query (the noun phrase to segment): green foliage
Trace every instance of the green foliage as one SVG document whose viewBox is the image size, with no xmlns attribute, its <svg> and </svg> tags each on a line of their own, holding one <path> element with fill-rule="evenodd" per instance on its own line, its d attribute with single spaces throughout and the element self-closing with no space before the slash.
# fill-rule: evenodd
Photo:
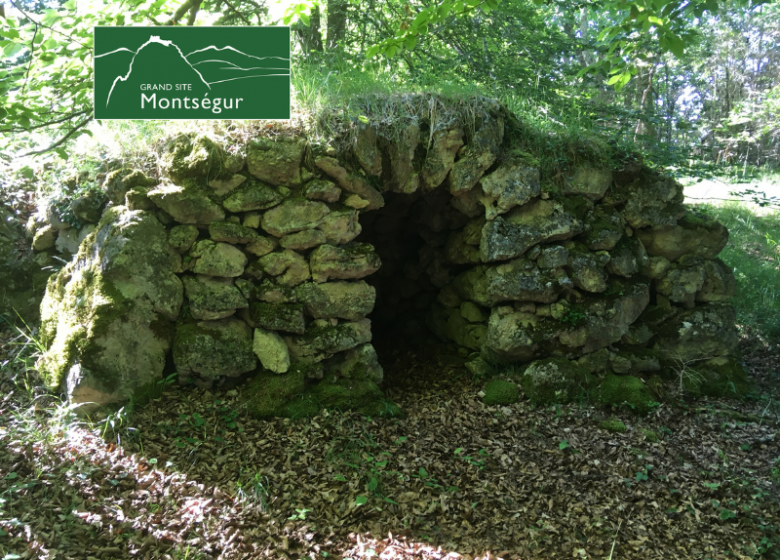
<svg viewBox="0 0 780 560">
<path fill-rule="evenodd" d="M 780 340 L 780 253 L 777 242 L 780 225 L 780 215 L 776 212 L 764 215 L 758 215 L 748 207 L 732 204 L 717 207 L 709 206 L 702 208 L 706 213 L 719 221 L 729 229 L 729 243 L 718 257 L 733 269 L 737 285 L 736 294 L 731 300 L 737 312 L 737 323 L 772 341 Z"/>
<path fill-rule="evenodd" d="M 617 419 L 610 419 L 608 420 L 602 421 L 599 425 L 600 428 L 607 431 L 615 433 L 624 433 L 627 429 L 625 425 L 621 420 Z"/>
<path fill-rule="evenodd" d="M 493 379 L 486 384 L 484 390 L 485 395 L 482 400 L 485 404 L 490 406 L 499 405 L 508 405 L 516 403 L 519 397 L 519 387 L 513 382 L 500 379 Z"/>
</svg>

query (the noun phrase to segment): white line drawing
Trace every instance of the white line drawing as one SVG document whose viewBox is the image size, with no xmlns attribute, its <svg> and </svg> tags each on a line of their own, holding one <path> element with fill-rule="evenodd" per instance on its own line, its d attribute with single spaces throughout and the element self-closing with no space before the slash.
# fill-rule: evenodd
<svg viewBox="0 0 780 560">
<path fill-rule="evenodd" d="M 269 75 L 249 76 L 245 76 L 234 78 L 223 80 L 212 82 L 211 83 L 213 84 L 231 81 L 235 80 L 251 78 L 255 77 L 260 78 L 264 77 L 281 76 L 288 76 L 291 74 L 267 74 Z"/>
<path fill-rule="evenodd" d="M 126 82 L 132 73 L 135 58 L 146 46 L 152 43 L 157 43 L 167 47 L 173 45 L 185 61 L 198 75 L 203 83 L 210 89 L 213 84 L 226 82 L 241 79 L 277 76 L 290 76 L 289 67 L 280 68 L 274 67 L 270 68 L 258 67 L 243 68 L 231 62 L 218 59 L 212 59 L 191 63 L 188 58 L 192 55 L 210 50 L 221 51 L 229 50 L 250 58 L 258 60 L 275 59 L 289 62 L 289 58 L 277 56 L 267 56 L 261 57 L 247 54 L 231 46 L 220 47 L 210 46 L 193 51 L 185 56 L 179 47 L 170 40 L 164 40 L 157 36 L 152 35 L 138 50 L 134 51 L 128 48 L 121 48 L 95 56 L 96 59 L 123 51 L 133 53 L 133 57 L 130 62 L 127 74 L 116 77 L 107 96 L 106 106 L 108 106 L 111 96 L 116 85 L 119 81 Z M 242 71 L 265 70 L 287 70 L 287 73 L 244 76 L 210 82 L 194 67 L 205 63 L 219 63 L 228 64 L 229 67 L 218 68 L 222 70 L 237 70 Z"/>
<path fill-rule="evenodd" d="M 107 97 L 106 108 L 108 105 L 115 86 L 119 80 L 124 82 L 128 80 L 132 72 L 134 62 L 137 55 L 148 45 L 152 43 L 158 43 L 167 47 L 173 45 L 185 61 L 198 75 L 203 82 L 208 87 L 209 91 L 211 88 L 210 84 L 205 80 L 198 70 L 194 68 L 184 55 L 180 48 L 169 40 L 163 40 L 158 36 L 150 36 L 150 39 L 145 42 L 136 52 L 131 60 L 127 74 L 124 76 L 118 76 L 114 81 Z"/>
<path fill-rule="evenodd" d="M 260 60 L 264 60 L 269 58 L 273 58 L 281 60 L 289 61 L 289 58 L 287 58 L 276 56 L 270 56 L 260 57 L 252 55 L 249 55 L 241 51 L 230 46 L 220 47 L 211 46 L 201 49 L 193 51 L 186 56 L 188 57 L 194 54 L 212 49 L 217 51 L 230 50 L 248 57 L 253 58 Z"/>
<path fill-rule="evenodd" d="M 95 56 L 95 58 L 98 58 L 112 54 L 122 51 L 126 51 L 137 55 L 137 51 L 134 51 L 130 49 L 122 47 L 112 51 Z"/>
</svg>

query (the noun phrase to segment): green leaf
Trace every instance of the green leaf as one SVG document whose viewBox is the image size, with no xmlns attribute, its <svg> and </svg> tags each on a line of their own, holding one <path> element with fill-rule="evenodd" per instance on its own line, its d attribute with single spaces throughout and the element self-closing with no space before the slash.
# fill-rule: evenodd
<svg viewBox="0 0 780 560">
<path fill-rule="evenodd" d="M 13 472 L 11 473 L 10 473 L 3 478 L 6 480 L 15 480 L 17 477 L 18 479 L 18 473 L 14 472 Z"/>
<path fill-rule="evenodd" d="M 420 467 L 419 472 L 420 479 L 421 478 L 427 478 L 428 476 L 428 474 L 426 470 L 422 467 Z"/>
<path fill-rule="evenodd" d="M 720 519 L 724 521 L 726 521 L 732 519 L 736 517 L 736 513 L 728 509 L 723 508 L 720 513 Z"/>
<path fill-rule="evenodd" d="M 376 56 L 378 53 L 380 49 L 380 45 L 374 45 L 370 47 L 369 47 L 366 52 L 366 59 L 370 59 Z"/>
<path fill-rule="evenodd" d="M 415 35 L 410 35 L 405 39 L 404 44 L 405 48 L 410 50 L 414 49 L 417 43 L 418 37 Z"/>
<path fill-rule="evenodd" d="M 368 498 L 364 496 L 360 495 L 362 496 L 357 496 L 355 502 L 357 506 L 361 506 L 367 503 L 368 502 Z"/>
<path fill-rule="evenodd" d="M 305 26 L 309 27 L 310 25 L 310 15 L 301 12 L 299 15 L 300 20 L 304 23 Z"/>
<path fill-rule="evenodd" d="M 673 53 L 675 57 L 680 58 L 684 55 L 684 51 L 685 43 L 682 38 L 672 32 L 668 32 L 666 35 L 666 43 L 668 47 L 669 51 Z"/>
<path fill-rule="evenodd" d="M 19 43 L 11 42 L 5 46 L 3 50 L 3 54 L 5 58 L 10 58 L 12 57 L 24 49 L 23 45 Z"/>
<path fill-rule="evenodd" d="M 346 482 L 347 478 L 342 475 L 338 474 L 334 476 L 334 478 L 335 480 L 343 482 Z"/>
<path fill-rule="evenodd" d="M 373 492 L 377 489 L 378 485 L 378 480 L 374 477 L 373 479 L 372 477 L 368 484 L 368 488 L 369 492 Z"/>
<path fill-rule="evenodd" d="M 560 450 L 564 450 L 570 447 L 568 440 L 564 439 L 559 444 L 559 448 Z"/>
</svg>

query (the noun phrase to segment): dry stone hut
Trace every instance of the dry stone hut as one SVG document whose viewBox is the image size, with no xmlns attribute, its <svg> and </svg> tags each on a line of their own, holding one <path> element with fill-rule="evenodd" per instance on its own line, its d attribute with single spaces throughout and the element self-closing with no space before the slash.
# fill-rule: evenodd
<svg viewBox="0 0 780 560">
<path fill-rule="evenodd" d="M 403 99 L 412 110 L 393 122 L 368 112 L 330 142 L 313 143 L 304 132 L 281 131 L 256 137 L 236 152 L 194 133 L 169 140 L 163 151 L 157 180 L 146 170 L 118 169 L 105 177 L 102 196 L 73 200 L 70 209 L 85 224 L 78 230 L 54 215 L 35 235 L 36 250 L 60 247 L 74 253 L 71 262 L 50 281 L 42 306 L 42 338 L 48 349 L 39 364 L 50 386 L 66 390 L 72 402 L 121 403 L 156 386 L 167 366 L 181 379 L 207 386 L 227 378 L 252 375 L 244 390 L 253 412 L 260 416 L 307 414 L 322 406 L 355 409 L 372 414 L 395 411 L 379 390 L 384 375 L 371 339 L 428 331 L 467 350 L 471 370 L 516 363 L 524 393 L 535 402 L 568 401 L 586 394 L 605 404 L 628 402 L 643 411 L 654 401 L 653 387 L 685 371 L 684 388 L 694 393 L 744 392 L 749 385 L 736 356 L 735 314 L 728 301 L 735 288 L 732 272 L 716 256 L 729 240 L 726 228 L 685 208 L 680 184 L 628 157 L 610 159 L 586 146 L 550 172 L 529 149 L 523 126 L 498 103 L 484 98 L 448 103 L 429 95 Z"/>
</svg>

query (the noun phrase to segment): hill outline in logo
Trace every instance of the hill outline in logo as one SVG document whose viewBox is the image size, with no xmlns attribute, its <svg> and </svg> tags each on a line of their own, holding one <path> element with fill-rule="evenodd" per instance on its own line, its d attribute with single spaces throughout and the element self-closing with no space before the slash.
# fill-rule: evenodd
<svg viewBox="0 0 780 560">
<path fill-rule="evenodd" d="M 272 76 L 290 76 L 289 58 L 277 56 L 269 56 L 261 57 L 245 53 L 231 46 L 218 47 L 214 45 L 195 50 L 186 55 L 182 51 L 172 40 L 164 40 L 156 35 L 151 35 L 148 40 L 135 51 L 125 47 L 121 47 L 112 51 L 95 56 L 96 59 L 106 57 L 121 52 L 133 53 L 127 73 L 116 77 L 113 82 L 108 94 L 106 102 L 107 108 L 115 87 L 120 82 L 127 82 L 131 77 L 135 60 L 144 48 L 152 44 L 159 44 L 165 47 L 173 46 L 184 61 L 197 75 L 206 87 L 211 90 L 211 85 L 236 80 L 254 78 L 260 78 Z M 274 59 L 285 61 L 289 64 L 285 67 L 268 67 L 258 66 L 245 68 L 231 61 L 219 59 L 211 59 L 201 60 L 194 63 L 190 62 L 190 57 L 201 53 L 212 51 L 230 51 L 244 57 L 261 61 Z M 206 64 L 225 64 L 229 65 L 218 70 L 242 71 L 279 70 L 287 70 L 283 73 L 270 73 L 247 76 L 241 76 L 213 81 L 209 82 L 195 66 Z"/>
</svg>

